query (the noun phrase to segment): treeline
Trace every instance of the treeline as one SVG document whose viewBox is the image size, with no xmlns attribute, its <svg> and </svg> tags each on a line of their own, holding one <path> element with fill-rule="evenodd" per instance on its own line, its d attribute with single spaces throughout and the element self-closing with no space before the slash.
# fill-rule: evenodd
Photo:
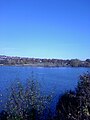
<svg viewBox="0 0 90 120">
<path fill-rule="evenodd" d="M 78 59 L 65 60 L 61 59 L 47 59 L 33 58 L 18 57 L 1 56 L 0 57 L 0 65 L 26 65 L 35 66 L 50 67 L 90 67 L 90 59 L 86 59 L 85 61 L 82 61 Z"/>
<path fill-rule="evenodd" d="M 48 95 L 44 95 L 40 94 L 40 92 L 38 84 L 34 81 L 29 81 L 25 89 L 19 81 L 14 87 L 11 87 L 11 93 L 6 104 L 5 109 L 0 114 L 0 120 L 90 120 L 90 75 L 89 73 L 83 74 L 85 75 L 80 76 L 80 82 L 79 80 L 78 85 L 75 92 L 71 91 L 65 93 L 61 96 L 60 97 L 56 106 L 55 114 L 52 114 L 52 113 L 49 106 L 50 106 L 50 103 L 52 100 L 53 99 L 52 94 Z"/>
</svg>

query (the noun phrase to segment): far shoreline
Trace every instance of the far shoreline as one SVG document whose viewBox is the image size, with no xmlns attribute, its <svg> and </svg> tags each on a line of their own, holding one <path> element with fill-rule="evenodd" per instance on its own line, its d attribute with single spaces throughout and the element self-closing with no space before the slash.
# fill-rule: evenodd
<svg viewBox="0 0 90 120">
<path fill-rule="evenodd" d="M 60 59 L 49 59 L 45 58 L 47 59 L 36 58 L 32 58 L 18 57 L 14 57 L 8 56 L 0 55 L 0 66 L 23 66 L 38 67 L 90 67 L 90 59 L 83 60 L 75 59 L 69 59 L 71 60 L 67 59 L 68 60 Z"/>
<path fill-rule="evenodd" d="M 5 66 L 12 67 L 31 67 L 44 68 L 90 68 L 89 66 L 41 66 L 33 64 L 32 66 L 32 64 L 28 65 L 29 64 L 19 65 L 1 65 L 0 63 L 0 67 L 5 67 L 3 66 L 7 67 Z"/>
</svg>

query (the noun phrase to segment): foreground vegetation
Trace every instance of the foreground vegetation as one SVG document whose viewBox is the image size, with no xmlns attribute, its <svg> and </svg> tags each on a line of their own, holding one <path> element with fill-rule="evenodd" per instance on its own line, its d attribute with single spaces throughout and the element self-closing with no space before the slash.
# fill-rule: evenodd
<svg viewBox="0 0 90 120">
<path fill-rule="evenodd" d="M 28 80 L 27 84 L 26 85 L 26 86 L 21 83 L 20 81 L 16 83 L 17 84 L 11 87 L 11 92 L 5 105 L 5 107 L 4 111 L 2 111 L 0 116 L 1 118 L 0 120 L 5 120 L 3 119 L 8 120 L 38 120 L 47 119 L 45 118 L 48 113 L 49 107 L 51 105 L 49 105 L 52 99 L 52 93 L 49 95 L 43 95 L 40 90 L 40 86 L 38 82 L 34 80 Z"/>
<path fill-rule="evenodd" d="M 77 87 L 75 92 L 71 91 L 67 92 L 61 96 L 60 97 L 56 106 L 56 110 L 55 115 L 53 115 L 49 107 L 52 99 L 52 93 L 49 95 L 42 95 L 41 91 L 40 93 L 40 88 L 38 83 L 37 82 L 32 80 L 27 82 L 26 88 L 19 82 L 13 87 L 11 89 L 11 93 L 7 102 L 5 106 L 5 110 L 0 113 L 0 120 L 90 120 L 90 74 L 88 73 L 87 73 L 81 76 Z"/>
<path fill-rule="evenodd" d="M 90 120 L 90 74 L 85 74 L 82 76 L 80 76 L 80 80 L 77 87 L 76 91 L 74 92 L 71 91 L 66 93 L 63 95 L 62 96 L 59 100 L 57 104 L 57 116 L 58 120 L 60 119 L 61 120 Z"/>
</svg>

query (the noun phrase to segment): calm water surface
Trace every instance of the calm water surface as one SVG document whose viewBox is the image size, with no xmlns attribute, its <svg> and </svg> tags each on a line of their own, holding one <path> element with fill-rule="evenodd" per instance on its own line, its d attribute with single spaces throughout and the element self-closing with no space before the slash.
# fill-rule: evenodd
<svg viewBox="0 0 90 120">
<path fill-rule="evenodd" d="M 23 85 L 26 81 L 26 80 L 33 77 L 33 79 L 36 79 L 40 84 L 41 85 L 41 89 L 47 93 L 51 93 L 53 90 L 56 97 L 57 98 L 58 96 L 66 91 L 72 89 L 70 90 L 75 90 L 75 89 L 77 85 L 78 79 L 79 81 L 79 76 L 88 71 L 89 72 L 90 72 L 90 68 L 71 68 L 67 67 L 53 68 L 34 67 L 30 67 L 10 66 L 0 66 L 0 93 L 3 93 L 3 98 L 1 99 L 6 99 L 7 95 L 6 96 L 7 92 L 7 89 L 9 89 L 11 85 L 15 83 L 18 80 L 22 81 Z"/>
</svg>

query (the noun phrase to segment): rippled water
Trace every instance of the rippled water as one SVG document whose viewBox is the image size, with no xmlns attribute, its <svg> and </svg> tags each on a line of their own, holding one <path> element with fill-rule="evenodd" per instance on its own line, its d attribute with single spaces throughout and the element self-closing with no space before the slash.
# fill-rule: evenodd
<svg viewBox="0 0 90 120">
<path fill-rule="evenodd" d="M 0 66 L 0 92 L 3 93 L 3 98 L 2 98 L 3 100 L 6 99 L 7 95 L 7 89 L 9 89 L 11 85 L 15 83 L 18 80 L 22 81 L 22 82 L 24 85 L 27 79 L 32 79 L 32 78 L 36 80 L 40 83 L 41 87 L 41 91 L 42 90 L 46 92 L 46 94 L 48 93 L 52 93 L 50 92 L 54 91 L 54 95 L 57 97 L 55 99 L 61 94 L 68 90 L 72 89 L 73 91 L 76 88 L 78 80 L 79 80 L 79 76 L 88 71 L 89 72 L 90 72 L 90 68 L 71 68 L 67 67 L 53 68 L 35 67 L 31 67 L 27 66 L 29 67 L 15 66 Z"/>
</svg>

